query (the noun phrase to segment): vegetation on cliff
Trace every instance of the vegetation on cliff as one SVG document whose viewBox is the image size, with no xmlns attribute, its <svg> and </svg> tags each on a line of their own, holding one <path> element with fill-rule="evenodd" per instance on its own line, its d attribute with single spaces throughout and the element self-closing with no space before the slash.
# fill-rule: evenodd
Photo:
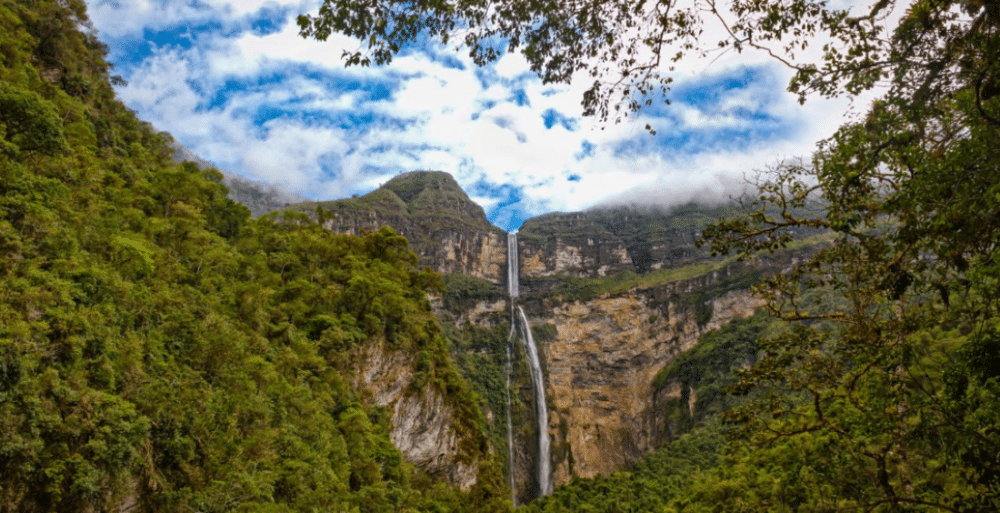
<svg viewBox="0 0 1000 513">
<path fill-rule="evenodd" d="M 355 223 L 365 215 L 377 215 L 408 236 L 414 248 L 435 244 L 434 234 L 442 231 L 502 233 L 500 229 L 490 224 L 482 208 L 471 200 L 450 174 L 438 171 L 416 171 L 397 175 L 370 193 L 357 197 L 324 202 L 309 202 L 296 205 L 292 209 L 312 214 L 321 211 L 322 218 L 332 220 L 334 232 L 344 223 Z"/>
<path fill-rule="evenodd" d="M 784 273 L 776 274 L 759 285 L 771 314 L 781 323 L 781 329 L 757 340 L 756 363 L 741 374 L 736 392 L 753 394 L 746 403 L 722 414 L 728 428 L 728 444 L 716 467 L 696 477 L 659 508 L 668 511 L 997 511 L 1000 507 L 1000 373 L 996 364 L 1000 348 L 1000 254 L 1000 65 L 995 57 L 1000 49 L 1000 13 L 995 2 L 928 2 L 914 1 L 889 37 L 877 37 L 883 10 L 895 3 L 877 2 L 868 16 L 855 17 L 808 2 L 792 2 L 812 13 L 806 20 L 818 20 L 842 37 L 849 52 L 828 44 L 823 67 L 803 66 L 792 84 L 795 89 L 856 93 L 885 79 L 889 93 L 873 104 L 865 117 L 843 125 L 807 162 L 787 161 L 766 172 L 744 214 L 705 230 L 714 250 L 749 257 L 785 247 L 800 230 L 829 229 L 834 233 L 832 243 Z M 785 9 L 772 12 L 763 28 L 803 44 L 808 33 L 788 32 L 803 12 Z M 737 7 L 745 14 L 776 6 L 768 1 Z M 631 510 L 629 503 L 593 509 L 603 511 Z M 751 16 L 736 23 L 745 30 L 755 26 Z M 618 481 L 625 489 L 639 489 L 639 481 Z"/>
<path fill-rule="evenodd" d="M 102 44 L 89 32 L 84 3 L 79 0 L 0 1 L 0 511 L 101 511 L 128 508 L 144 511 L 459 511 L 508 509 L 509 495 L 489 449 L 476 396 L 459 374 L 426 299 L 427 290 L 440 290 L 440 277 L 418 268 L 405 239 L 386 228 L 361 237 L 334 235 L 299 213 L 252 220 L 248 209 L 229 200 L 219 172 L 172 163 L 169 143 L 114 98 Z M 391 410 L 371 404 L 351 384 L 352 348 L 378 340 L 412 354 L 427 385 L 411 393 L 441 393 L 453 409 L 462 459 L 481 462 L 478 482 L 468 493 L 416 473 L 389 440 Z"/>
</svg>

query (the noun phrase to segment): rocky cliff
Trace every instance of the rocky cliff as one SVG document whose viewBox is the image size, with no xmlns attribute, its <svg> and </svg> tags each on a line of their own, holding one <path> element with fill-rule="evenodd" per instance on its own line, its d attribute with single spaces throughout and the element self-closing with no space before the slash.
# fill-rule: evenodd
<svg viewBox="0 0 1000 513">
<path fill-rule="evenodd" d="M 464 274 L 500 284 L 506 276 L 506 238 L 503 231 L 489 223 L 482 208 L 473 202 L 449 174 L 435 171 L 418 171 L 397 175 L 371 193 L 358 197 L 319 203 L 301 203 L 292 208 L 321 217 L 322 225 L 337 233 L 358 234 L 365 230 L 375 230 L 384 225 L 390 226 L 409 240 L 411 248 L 419 256 L 421 265 L 428 265 L 443 274 Z"/>
<path fill-rule="evenodd" d="M 543 215 L 525 222 L 518 235 L 520 300 L 542 351 L 555 485 L 580 477 L 602 476 L 633 464 L 672 436 L 666 405 L 682 394 L 673 388 L 656 388 L 655 377 L 678 355 L 696 345 L 701 336 L 737 318 L 749 316 L 763 303 L 748 291 L 765 273 L 780 271 L 813 245 L 746 262 L 709 255 L 694 244 L 708 222 L 728 214 L 727 207 L 707 208 L 689 205 L 670 210 L 628 207 Z M 375 191 L 361 197 L 296 207 L 318 216 L 328 229 L 351 234 L 388 225 L 407 237 L 423 263 L 445 274 L 446 291 L 432 302 L 453 346 L 454 357 L 481 399 L 494 452 L 507 453 L 507 416 L 512 420 L 513 455 L 505 472 L 512 479 L 519 503 L 537 497 L 537 441 L 532 392 L 522 343 L 509 341 L 511 305 L 506 296 L 507 239 L 445 172 L 416 172 L 397 176 Z M 432 396 L 407 396 L 402 391 L 407 383 L 406 364 L 374 348 L 358 358 L 366 362 L 358 378 L 393 415 L 393 440 L 409 461 L 431 474 L 444 475 L 466 487 L 460 476 L 475 464 L 454 458 L 456 439 L 447 427 L 453 414 Z M 510 387 L 506 385 L 508 349 L 512 358 Z"/>
<path fill-rule="evenodd" d="M 659 269 L 681 266 L 708 258 L 707 252 L 695 247 L 702 228 L 710 222 L 729 213 L 730 206 L 708 208 L 697 205 L 685 205 L 670 209 L 647 207 L 626 207 L 602 208 L 572 213 L 550 213 L 527 220 L 517 234 L 520 242 L 522 276 L 526 278 L 569 276 L 584 278 L 600 277 L 627 271 L 643 274 Z"/>
<path fill-rule="evenodd" d="M 746 288 L 746 283 L 758 280 L 762 273 L 789 264 L 791 254 L 765 262 L 732 263 L 721 269 L 694 278 L 569 302 L 553 301 L 551 308 L 532 308 L 532 323 L 553 326 L 554 335 L 545 345 L 548 396 L 552 407 L 549 431 L 556 447 L 552 456 L 556 485 L 570 481 L 574 476 L 589 477 L 604 475 L 633 464 L 671 438 L 670 426 L 663 414 L 665 401 L 674 398 L 669 391 L 659 391 L 655 381 L 657 374 L 679 354 L 695 346 L 701 336 L 735 319 L 751 315 L 764 304 Z"/>
<path fill-rule="evenodd" d="M 421 391 L 412 390 L 411 386 L 415 364 L 415 355 L 411 352 L 390 348 L 384 341 L 358 348 L 353 356 L 354 387 L 371 395 L 372 403 L 386 408 L 390 411 L 391 427 L 390 439 L 408 461 L 418 470 L 434 478 L 450 482 L 464 489 L 470 488 L 477 480 L 478 461 L 464 457 L 459 447 L 463 437 L 456 428 L 456 410 L 439 391 L 429 387 Z"/>
</svg>

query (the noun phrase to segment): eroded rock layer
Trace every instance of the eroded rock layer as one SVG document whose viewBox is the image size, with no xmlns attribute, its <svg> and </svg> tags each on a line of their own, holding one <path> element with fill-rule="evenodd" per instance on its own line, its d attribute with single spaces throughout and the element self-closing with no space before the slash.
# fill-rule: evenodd
<svg viewBox="0 0 1000 513">
<path fill-rule="evenodd" d="M 699 326 L 692 311 L 682 310 L 676 303 L 658 304 L 653 295 L 634 291 L 623 295 L 561 305 L 554 310 L 550 320 L 556 327 L 556 338 L 547 345 L 545 353 L 548 372 L 548 388 L 553 405 L 549 433 L 561 443 L 554 453 L 556 484 L 566 483 L 574 476 L 590 477 L 604 475 L 632 464 L 663 442 L 664 428 L 658 407 L 654 379 L 658 372 L 678 354 L 692 348 L 701 334 L 735 318 L 751 315 L 763 302 L 745 290 L 728 292 L 711 300 L 713 314 L 709 323 Z"/>
</svg>

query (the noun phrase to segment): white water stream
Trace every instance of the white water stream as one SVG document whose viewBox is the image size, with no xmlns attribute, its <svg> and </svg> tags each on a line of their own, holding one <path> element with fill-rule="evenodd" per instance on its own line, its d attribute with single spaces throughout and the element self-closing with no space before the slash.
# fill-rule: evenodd
<svg viewBox="0 0 1000 513">
<path fill-rule="evenodd" d="M 522 308 L 517 307 L 520 317 L 522 333 L 522 340 L 524 340 L 528 355 L 531 377 L 535 392 L 539 450 L 538 451 L 538 477 L 541 495 L 546 495 L 552 493 L 550 462 L 550 442 L 548 434 L 548 416 L 543 376 L 538 349 L 533 337 L 526 317 Z"/>
<path fill-rule="evenodd" d="M 517 243 L 516 233 L 508 233 L 508 291 L 511 302 L 511 341 L 513 340 L 514 326 L 519 326 L 521 338 L 524 342 L 529 362 L 531 380 L 534 390 L 538 436 L 538 479 L 541 495 L 546 495 L 552 492 L 550 460 L 550 442 L 548 434 L 548 416 L 543 376 L 538 348 L 535 342 L 528 322 L 522 308 L 518 306 L 515 315 L 514 304 L 519 295 L 518 284 L 519 275 Z M 510 399 L 509 395 L 511 366 L 510 361 L 510 344 L 508 344 L 507 369 L 508 435 L 511 475 L 511 487 L 513 495 L 513 467 L 512 426 L 510 414 Z"/>
<path fill-rule="evenodd" d="M 509 296 L 512 300 L 518 298 L 519 294 L 519 289 L 518 285 L 519 279 L 518 249 L 516 233 L 510 232 L 508 235 L 508 290 Z"/>
</svg>

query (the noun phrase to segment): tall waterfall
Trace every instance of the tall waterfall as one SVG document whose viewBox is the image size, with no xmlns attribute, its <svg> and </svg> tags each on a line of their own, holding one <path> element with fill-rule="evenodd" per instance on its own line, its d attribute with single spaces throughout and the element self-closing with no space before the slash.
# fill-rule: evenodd
<svg viewBox="0 0 1000 513">
<path fill-rule="evenodd" d="M 533 337 L 526 317 L 521 307 L 517 307 L 520 317 L 522 334 L 522 338 L 525 342 L 529 359 L 531 379 L 534 387 L 537 417 L 539 445 L 538 458 L 538 476 L 541 495 L 546 495 L 552 492 L 550 461 L 550 442 L 548 432 L 548 416 L 543 376 L 538 349 Z"/>
<path fill-rule="evenodd" d="M 538 432 L 538 479 L 541 495 L 552 493 L 550 453 L 550 442 L 548 434 L 548 415 L 544 385 L 544 377 L 542 372 L 538 347 L 535 342 L 528 322 L 522 308 L 518 306 L 515 314 L 515 301 L 519 296 L 518 284 L 519 276 L 517 238 L 515 233 L 508 233 L 508 291 L 511 302 L 511 342 L 513 339 L 515 326 L 519 326 L 520 337 L 524 342 L 529 361 L 530 375 L 534 391 Z M 513 449 L 512 445 L 509 390 L 510 384 L 510 351 L 508 346 L 507 384 L 508 388 L 508 439 L 511 469 L 511 474 L 513 477 Z M 511 487 L 513 491 L 513 479 Z"/>
<path fill-rule="evenodd" d="M 518 254 L 517 237 L 516 233 L 512 232 L 508 234 L 508 292 L 513 304 L 513 300 L 519 297 L 518 283 L 519 279 Z"/>
<path fill-rule="evenodd" d="M 511 300 L 511 329 L 508 337 L 506 371 L 507 431 L 509 462 L 509 482 L 511 490 L 512 502 L 516 503 L 514 472 L 514 463 L 512 429 L 510 390 L 512 365 L 511 360 L 511 345 L 514 339 L 516 322 L 514 322 L 513 309 L 514 300 L 518 295 L 518 281 L 517 244 L 516 233 L 510 232 L 508 236 L 508 294 Z"/>
</svg>

